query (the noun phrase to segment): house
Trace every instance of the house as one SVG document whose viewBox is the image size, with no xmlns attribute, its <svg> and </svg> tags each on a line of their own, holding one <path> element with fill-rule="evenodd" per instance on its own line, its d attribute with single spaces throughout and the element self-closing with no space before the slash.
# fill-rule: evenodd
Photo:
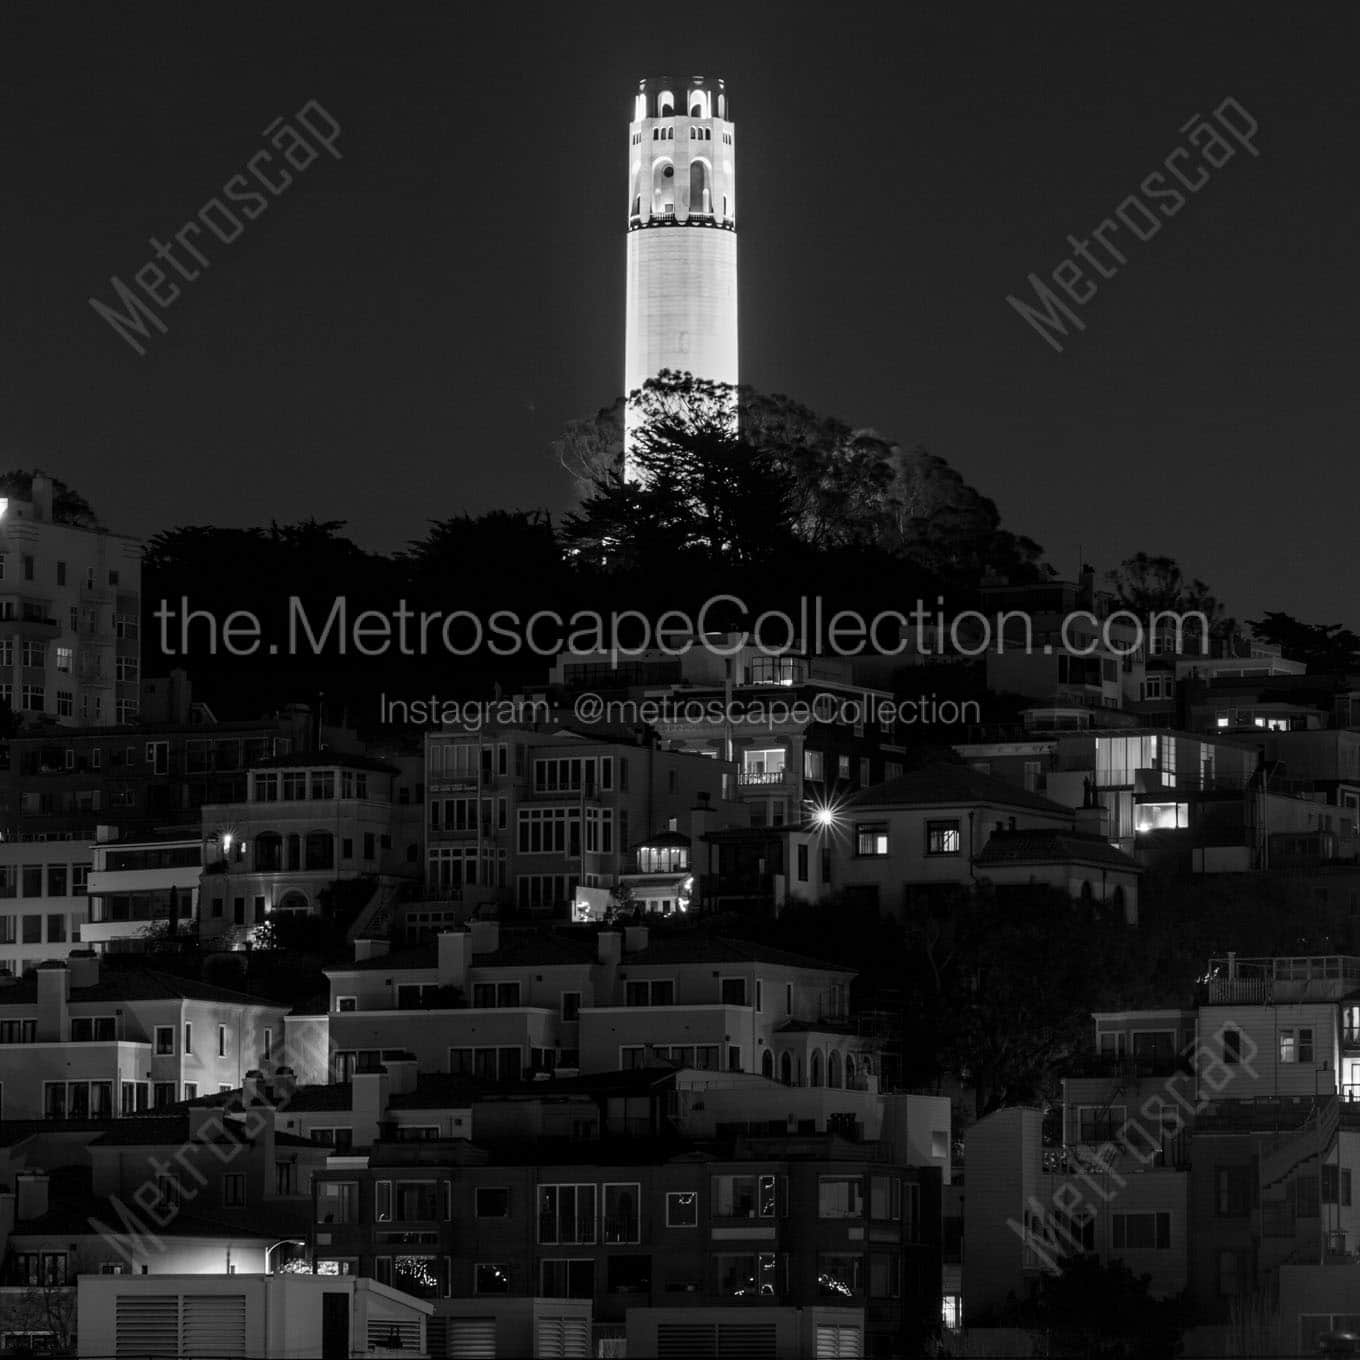
<svg viewBox="0 0 1360 1360">
<path fill-rule="evenodd" d="M 432 1305 L 369 1279 L 299 1274 L 270 1275 L 243 1271 L 233 1274 L 167 1273 L 154 1276 L 82 1275 L 78 1284 L 80 1356 L 93 1359 L 114 1353 L 153 1356 L 216 1356 L 238 1354 L 270 1360 L 296 1356 L 363 1355 L 423 1360 L 429 1355 L 427 1331 Z"/>
<path fill-rule="evenodd" d="M 127 1116 L 166 1106 L 205 1090 L 238 1087 L 246 1070 L 271 1066 L 283 1038 L 286 1007 L 215 986 L 149 970 L 102 969 L 99 958 L 85 955 L 45 963 L 25 978 L 0 987 L 0 1106 L 6 1119 L 46 1118 L 55 1120 Z"/>
<path fill-rule="evenodd" d="M 478 734 L 432 733 L 426 739 L 426 785 L 429 795 L 425 891 L 467 904 L 464 916 L 476 905 L 497 903 L 568 919 L 579 889 L 612 889 L 634 866 L 637 840 L 674 821 L 689 826 L 691 810 L 705 804 L 718 812 L 731 766 L 700 754 L 664 748 L 635 734 L 581 733 L 558 723 L 542 727 L 508 726 L 483 729 Z"/>
<path fill-rule="evenodd" d="M 50 476 L 36 471 L 27 497 L 9 495 L 0 509 L 0 557 L 3 561 L 3 591 L 0 595 L 0 697 L 29 727 L 70 728 L 80 723 L 106 726 L 135 720 L 138 711 L 141 544 L 133 538 L 86 525 L 62 514 Z"/>
<path fill-rule="evenodd" d="M 200 892 L 200 934 L 209 938 L 232 933 L 246 938 L 273 916 L 321 914 L 323 894 L 345 883 L 355 888 L 358 908 L 372 916 L 389 901 L 399 883 L 419 880 L 422 830 L 420 800 L 412 796 L 420 779 L 419 760 L 382 760 L 367 756 L 325 751 L 260 762 L 249 770 L 247 798 L 241 803 L 205 805 L 202 811 L 205 850 L 203 882 Z"/>
<path fill-rule="evenodd" d="M 830 853 L 835 890 L 874 902 L 886 911 L 902 915 L 916 901 L 971 888 L 986 879 L 1005 887 L 1045 883 L 1088 901 L 1110 904 L 1134 921 L 1139 865 L 1113 850 L 1099 837 L 1079 830 L 1079 814 L 1043 796 L 962 765 L 939 764 L 913 771 L 895 780 L 864 791 L 825 819 L 823 835 Z"/>
</svg>

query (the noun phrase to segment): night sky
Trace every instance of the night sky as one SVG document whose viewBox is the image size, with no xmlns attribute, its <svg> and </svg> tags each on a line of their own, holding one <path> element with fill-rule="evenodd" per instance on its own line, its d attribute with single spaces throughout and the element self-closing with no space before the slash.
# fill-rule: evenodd
<svg viewBox="0 0 1360 1360">
<path fill-rule="evenodd" d="M 726 77 L 737 129 L 743 379 L 945 456 L 1070 576 L 1083 549 L 1102 571 L 1139 549 L 1175 555 L 1243 617 L 1271 607 L 1360 628 L 1349 579 L 1360 472 L 1356 326 L 1357 11 L 1340 7 L 851 6 L 519 3 L 496 5 L 77 7 L 7 4 L 0 13 L 5 211 L 0 221 L 0 447 L 4 466 L 41 466 L 80 489 L 112 528 L 144 536 L 174 524 L 341 518 L 364 545 L 389 550 L 422 533 L 427 519 L 500 507 L 567 507 L 572 490 L 546 450 L 564 423 L 612 402 L 621 383 L 628 116 L 639 76 L 700 71 Z M 340 160 L 321 157 L 234 244 L 204 243 L 211 266 L 185 288 L 140 359 L 88 305 L 150 260 L 149 236 L 169 237 L 265 144 L 264 127 L 315 99 L 341 123 Z M 1240 152 L 1148 243 L 1124 241 L 1128 261 L 1079 312 L 1086 325 L 1056 353 L 1005 303 L 1033 271 L 1046 275 L 1186 138 L 1180 125 L 1232 96 L 1259 121 L 1259 159 Z"/>
</svg>

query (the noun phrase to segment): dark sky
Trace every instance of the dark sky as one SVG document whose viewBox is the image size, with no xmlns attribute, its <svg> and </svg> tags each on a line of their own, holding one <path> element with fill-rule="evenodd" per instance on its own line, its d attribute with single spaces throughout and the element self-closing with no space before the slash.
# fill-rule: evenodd
<svg viewBox="0 0 1360 1360">
<path fill-rule="evenodd" d="M 1349 579 L 1357 502 L 1357 109 L 1355 8 L 1041 5 L 516 4 L 6 7 L 0 13 L 0 92 L 6 210 L 0 218 L 0 453 L 6 466 L 42 466 L 81 489 L 112 527 L 144 536 L 171 524 L 337 518 L 365 545 L 389 549 L 421 534 L 427 519 L 500 506 L 564 508 L 571 490 L 545 450 L 564 422 L 610 403 L 621 381 L 627 138 L 631 89 L 644 73 L 703 71 L 726 77 L 737 124 L 743 379 L 943 455 L 1071 574 L 1081 545 L 1101 570 L 1140 549 L 1173 554 L 1248 617 L 1267 607 L 1360 627 Z M 342 159 L 317 161 L 233 245 L 207 242 L 210 266 L 163 315 L 167 328 L 140 359 L 87 304 L 150 259 L 149 235 L 170 236 L 264 144 L 263 129 L 316 99 L 340 121 Z M 1232 96 L 1260 122 L 1259 159 L 1240 152 L 1148 243 L 1123 241 L 1128 262 L 1079 311 L 1087 326 L 1055 354 L 1004 301 L 1034 271 L 1046 274 L 1180 144 L 1182 123 Z"/>
</svg>

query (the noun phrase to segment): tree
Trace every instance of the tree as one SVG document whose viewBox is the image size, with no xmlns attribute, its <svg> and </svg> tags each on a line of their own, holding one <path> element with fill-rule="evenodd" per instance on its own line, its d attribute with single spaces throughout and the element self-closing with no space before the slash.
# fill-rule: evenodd
<svg viewBox="0 0 1360 1360">
<path fill-rule="evenodd" d="M 85 498 L 60 479 L 51 478 L 53 494 L 52 517 L 54 522 L 85 528 L 100 528 L 96 514 Z M 15 469 L 0 474 L 0 496 L 25 501 L 31 500 L 33 480 L 37 471 Z"/>
<path fill-rule="evenodd" d="M 1187 580 L 1179 564 L 1172 557 L 1139 552 L 1105 575 L 1115 591 L 1120 608 L 1131 611 L 1146 628 L 1161 614 L 1203 615 L 1203 623 L 1190 617 L 1183 620 L 1183 651 L 1202 645 L 1206 628 L 1210 637 L 1223 638 L 1235 633 L 1235 621 L 1225 616 L 1223 607 L 1206 583 L 1198 578 Z"/>
<path fill-rule="evenodd" d="M 1150 1275 L 1136 1276 L 1122 1260 L 1103 1262 L 1093 1255 L 1072 1255 L 1063 1260 L 1059 1271 L 1042 1273 L 1032 1296 L 1011 1305 L 1002 1316 L 1003 1324 L 1048 1332 L 1050 1339 L 1050 1354 L 1080 1356 L 1084 1360 L 1168 1360 L 1180 1354 L 1186 1312 L 1181 1299 L 1155 1299 L 1150 1292 Z"/>
<path fill-rule="evenodd" d="M 1281 611 L 1266 611 L 1263 619 L 1247 621 L 1256 639 L 1279 647 L 1285 657 L 1305 663 L 1309 673 L 1337 674 L 1360 669 L 1360 636 L 1338 624 L 1309 624 Z"/>
<path fill-rule="evenodd" d="M 564 539 L 571 554 L 587 562 L 635 572 L 646 561 L 692 552 L 733 563 L 769 561 L 778 555 L 793 561 L 858 562 L 845 576 L 873 580 L 863 554 L 893 565 L 899 588 L 904 567 L 928 584 L 976 584 L 987 570 L 1029 580 L 1038 574 L 1039 545 L 1001 529 L 998 510 L 942 459 L 920 448 L 907 453 L 882 434 L 815 413 L 791 399 L 666 371 L 591 421 L 573 423 L 554 449 L 584 489 L 581 508 L 565 522 Z M 623 480 L 621 457 L 624 421 L 633 429 L 632 452 L 642 485 Z"/>
</svg>

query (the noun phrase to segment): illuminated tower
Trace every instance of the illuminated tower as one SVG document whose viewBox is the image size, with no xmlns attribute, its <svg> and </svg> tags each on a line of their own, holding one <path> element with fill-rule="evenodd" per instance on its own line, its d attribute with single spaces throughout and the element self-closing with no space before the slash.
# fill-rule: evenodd
<svg viewBox="0 0 1360 1360">
<path fill-rule="evenodd" d="M 738 376 L 737 247 L 735 220 L 734 130 L 723 80 L 705 77 L 644 79 L 638 85 L 630 127 L 624 394 L 630 394 L 663 369 L 692 373 L 696 377 L 736 385 Z M 625 424 L 625 454 L 631 432 Z M 636 475 L 626 458 L 627 476 Z"/>
</svg>

